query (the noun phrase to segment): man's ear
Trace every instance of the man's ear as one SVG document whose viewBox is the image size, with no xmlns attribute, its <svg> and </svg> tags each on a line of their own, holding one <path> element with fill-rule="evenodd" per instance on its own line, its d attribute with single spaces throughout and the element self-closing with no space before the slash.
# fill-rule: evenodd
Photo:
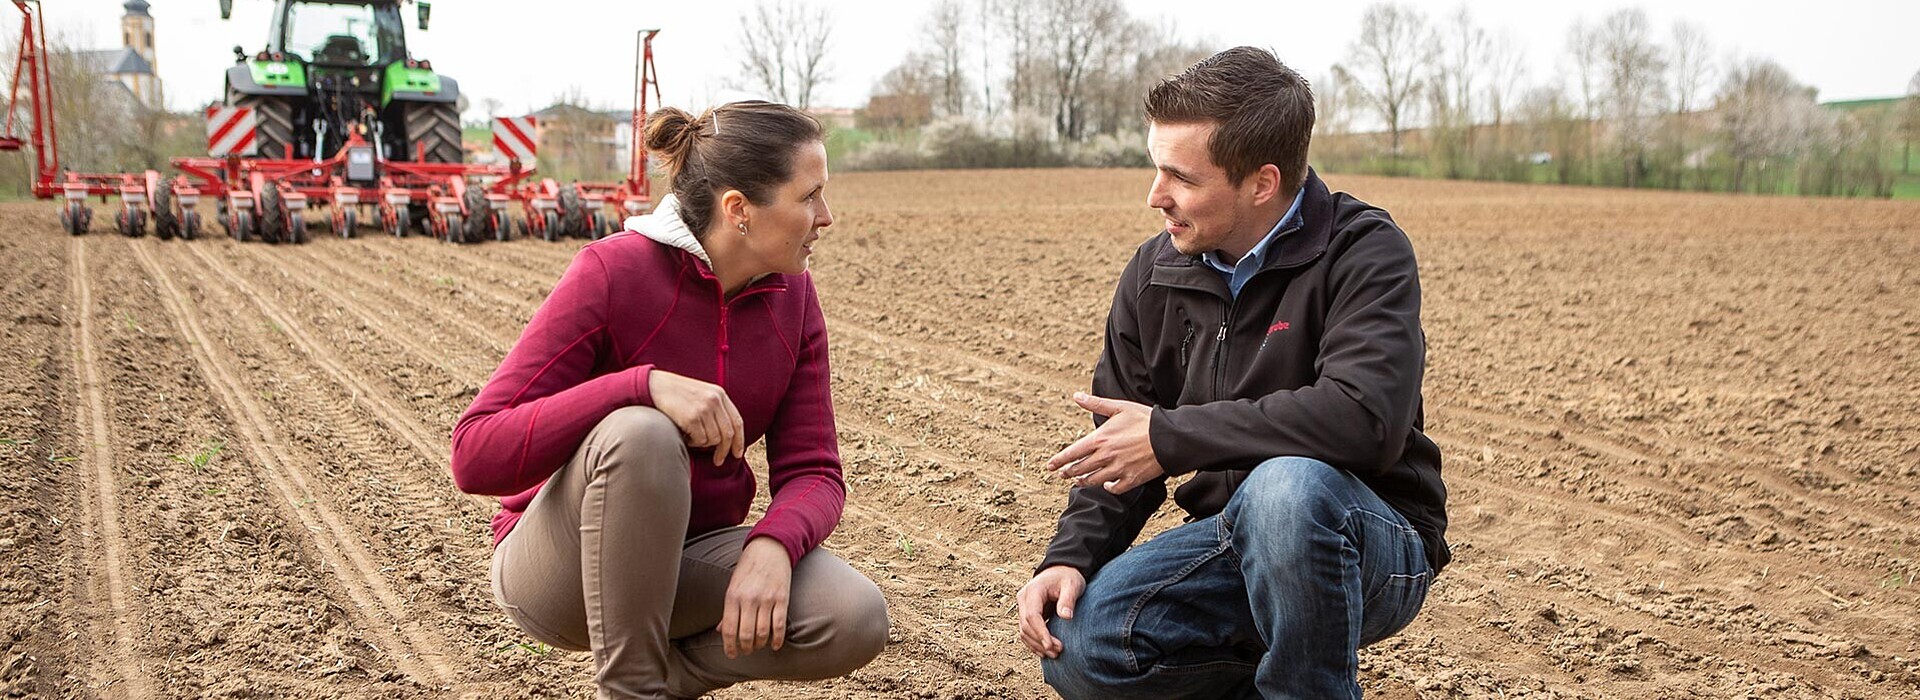
<svg viewBox="0 0 1920 700">
<path fill-rule="evenodd" d="M 1277 199 L 1282 195 L 1283 179 L 1276 165 L 1270 163 L 1264 165 L 1251 176 L 1253 183 L 1253 202 L 1257 205 L 1265 205 Z"/>
</svg>

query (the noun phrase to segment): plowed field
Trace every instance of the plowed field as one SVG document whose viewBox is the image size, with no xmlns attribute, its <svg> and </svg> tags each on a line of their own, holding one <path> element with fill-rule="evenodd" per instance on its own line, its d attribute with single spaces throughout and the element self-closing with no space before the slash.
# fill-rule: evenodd
<svg viewBox="0 0 1920 700">
<path fill-rule="evenodd" d="M 1920 204 L 1711 196 L 1333 177 L 1332 184 L 1393 211 L 1421 255 L 1430 366 L 1425 387 L 1428 427 L 1444 450 L 1456 555 L 1412 627 L 1360 657 L 1372 698 L 1920 698 Z M 590 697 L 587 657 L 536 646 L 493 606 L 487 584 L 490 500 L 459 494 L 448 475 L 447 433 L 579 246 L 528 241 L 458 247 L 373 233 L 294 246 L 62 235 L 49 205 L 0 205 L 0 696 L 62 698 L 309 698 Z M 1065 492 L 1038 464 L 1090 425 L 1066 397 L 1088 383 L 1116 273 L 1159 218 L 1142 204 L 1149 174 L 1122 171 L 842 174 L 830 192 L 839 220 L 814 259 L 832 339 L 835 395 L 851 497 L 844 521 L 827 545 L 879 582 L 892 604 L 893 640 L 879 661 L 847 678 L 822 684 L 747 684 L 719 698 L 1030 698 L 1047 696 L 1036 664 L 1014 641 L 1013 597 L 1046 543 Z"/>
</svg>

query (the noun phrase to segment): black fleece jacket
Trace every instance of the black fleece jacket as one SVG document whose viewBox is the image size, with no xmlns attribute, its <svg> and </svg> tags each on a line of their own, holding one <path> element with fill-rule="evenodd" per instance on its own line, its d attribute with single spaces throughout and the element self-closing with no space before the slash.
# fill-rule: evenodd
<svg viewBox="0 0 1920 700">
<path fill-rule="evenodd" d="M 1447 521 L 1439 449 L 1424 433 L 1420 385 L 1425 367 L 1425 340 L 1419 320 L 1420 294 L 1415 257 L 1409 240 L 1386 212 L 1343 193 L 1331 193 L 1316 173 L 1308 172 L 1298 225 L 1275 238 L 1265 262 L 1235 299 L 1217 270 L 1175 249 L 1166 231 L 1142 244 L 1121 275 L 1108 319 L 1104 347 L 1092 384 L 1093 394 L 1152 405 L 1150 437 L 1155 456 L 1170 476 L 1194 472 L 1173 498 L 1194 520 L 1219 513 L 1256 464 L 1280 456 L 1310 457 L 1355 474 L 1418 531 L 1435 572 L 1451 559 L 1443 537 Z M 1167 496 L 1164 477 L 1117 496 L 1096 485 L 1074 488 L 1040 568 L 1069 564 L 1089 576 L 1128 548 Z"/>
</svg>

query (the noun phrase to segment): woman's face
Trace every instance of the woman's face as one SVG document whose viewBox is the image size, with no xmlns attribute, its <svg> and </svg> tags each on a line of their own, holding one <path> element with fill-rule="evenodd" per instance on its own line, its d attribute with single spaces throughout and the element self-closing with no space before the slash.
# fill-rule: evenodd
<svg viewBox="0 0 1920 700">
<path fill-rule="evenodd" d="M 749 204 L 750 219 L 747 246 L 765 269 L 786 274 L 797 274 L 806 270 L 813 245 L 834 221 L 823 194 L 829 177 L 824 144 L 816 141 L 800 145 L 794 156 L 793 176 L 773 191 L 770 201 L 763 205 Z"/>
</svg>

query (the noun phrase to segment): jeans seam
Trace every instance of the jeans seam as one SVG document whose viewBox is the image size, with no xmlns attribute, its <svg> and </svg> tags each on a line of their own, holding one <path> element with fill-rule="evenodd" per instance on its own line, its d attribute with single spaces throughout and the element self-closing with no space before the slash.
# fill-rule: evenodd
<svg viewBox="0 0 1920 700">
<path fill-rule="evenodd" d="M 1125 655 L 1129 673 L 1139 674 L 1143 672 L 1133 648 L 1134 631 L 1139 614 L 1147 602 L 1165 588 L 1185 578 L 1201 566 L 1231 549 L 1229 541 L 1223 539 L 1221 543 L 1205 554 L 1196 558 L 1178 571 L 1152 587 L 1140 595 L 1129 608 L 1121 630 L 1121 646 Z"/>
</svg>

